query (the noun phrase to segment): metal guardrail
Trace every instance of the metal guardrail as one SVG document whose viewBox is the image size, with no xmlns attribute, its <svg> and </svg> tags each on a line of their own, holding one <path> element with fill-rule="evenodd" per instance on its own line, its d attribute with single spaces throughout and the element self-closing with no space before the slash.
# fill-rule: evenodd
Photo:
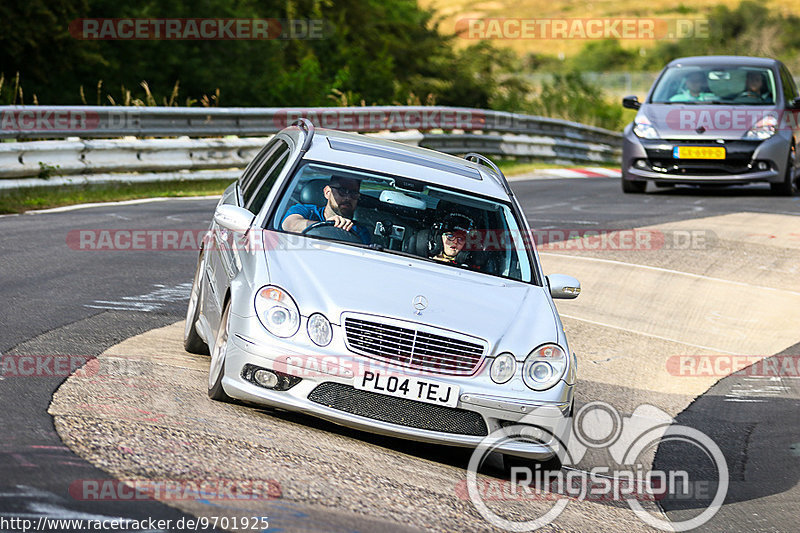
<svg viewBox="0 0 800 533">
<path fill-rule="evenodd" d="M 620 148 L 598 143 L 579 142 L 543 136 L 515 135 L 481 135 L 467 134 L 457 135 L 442 134 L 438 135 L 426 135 L 421 143 L 425 147 L 452 154 L 462 154 L 466 151 L 473 151 L 496 156 L 525 158 L 558 162 L 603 163 L 621 160 L 621 152 Z"/>
<path fill-rule="evenodd" d="M 497 156 L 510 156 L 561 161 L 600 162 L 617 161 L 620 156 L 621 134 L 599 128 L 562 120 L 503 112 L 440 106 L 390 106 L 331 108 L 202 108 L 87 106 L 0 106 L 0 138 L 23 140 L 0 144 L 0 190 L 25 186 L 56 184 L 59 180 L 30 179 L 36 177 L 100 175 L 112 180 L 114 173 L 154 173 L 154 180 L 184 170 L 211 170 L 243 168 L 269 136 L 300 118 L 308 118 L 318 127 L 361 132 L 411 132 L 404 135 L 405 141 L 454 154 L 478 151 Z M 134 137 L 166 137 L 193 137 L 176 139 L 128 139 Z M 64 140 L 24 141 L 43 138 Z"/>
</svg>

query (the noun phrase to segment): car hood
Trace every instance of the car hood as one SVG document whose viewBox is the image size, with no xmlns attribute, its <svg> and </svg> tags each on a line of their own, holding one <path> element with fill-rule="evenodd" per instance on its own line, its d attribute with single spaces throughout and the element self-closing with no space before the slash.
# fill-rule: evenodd
<svg viewBox="0 0 800 533">
<path fill-rule="evenodd" d="M 320 311 L 333 323 L 341 325 L 341 313 L 352 312 L 370 314 L 421 323 L 483 338 L 493 346 L 507 335 L 526 338 L 525 346 L 530 349 L 529 342 L 556 341 L 556 321 L 549 297 L 542 287 L 378 251 L 319 240 L 277 234 L 277 247 L 266 251 L 270 282 L 287 290 L 295 300 L 303 317 Z M 419 294 L 427 299 L 427 308 L 417 315 L 412 303 Z M 287 249 L 291 238 L 295 249 Z"/>
<path fill-rule="evenodd" d="M 767 115 L 779 116 L 777 107 L 770 106 L 693 104 L 672 103 L 674 104 L 644 104 L 637 115 L 646 117 L 657 131 L 661 139 L 687 139 L 701 141 L 705 140 L 712 141 L 717 139 L 738 140 L 751 128 Z"/>
</svg>

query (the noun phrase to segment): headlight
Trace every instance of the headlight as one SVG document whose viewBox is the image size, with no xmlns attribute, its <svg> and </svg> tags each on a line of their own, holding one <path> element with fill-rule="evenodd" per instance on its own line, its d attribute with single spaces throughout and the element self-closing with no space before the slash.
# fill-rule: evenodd
<svg viewBox="0 0 800 533">
<path fill-rule="evenodd" d="M 512 378 L 516 371 L 516 361 L 514 356 L 509 353 L 502 353 L 495 358 L 491 365 L 490 372 L 490 376 L 493 381 L 499 384 L 505 383 Z"/>
<path fill-rule="evenodd" d="M 633 131 L 638 137 L 648 139 L 658 139 L 659 136 L 655 128 L 653 127 L 651 122 L 644 115 L 637 115 L 634 121 L 634 126 Z"/>
<path fill-rule="evenodd" d="M 255 309 L 258 317 L 264 327 L 272 334 L 279 337 L 291 337 L 299 330 L 299 311 L 293 299 L 284 290 L 274 286 L 266 286 L 258 291 L 255 300 Z"/>
<path fill-rule="evenodd" d="M 550 388 L 556 384 L 564 374 L 566 370 L 568 362 L 568 357 L 562 348 L 555 344 L 546 344 L 537 348 L 529 354 L 524 363 L 523 368 L 523 380 L 529 388 L 540 391 Z"/>
<path fill-rule="evenodd" d="M 743 138 L 747 140 L 764 140 L 770 138 L 776 133 L 778 122 L 778 120 L 775 116 L 767 115 L 760 120 L 749 130 L 745 134 Z"/>
<path fill-rule="evenodd" d="M 309 337 L 314 343 L 320 346 L 325 346 L 331 342 L 332 336 L 332 329 L 330 323 L 325 316 L 319 313 L 315 313 L 310 316 L 308 320 L 307 329 Z"/>
</svg>

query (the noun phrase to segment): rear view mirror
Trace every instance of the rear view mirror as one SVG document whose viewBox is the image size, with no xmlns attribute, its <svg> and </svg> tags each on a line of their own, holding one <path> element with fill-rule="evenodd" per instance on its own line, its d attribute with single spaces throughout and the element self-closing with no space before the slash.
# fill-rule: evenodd
<svg viewBox="0 0 800 533">
<path fill-rule="evenodd" d="M 631 95 L 632 96 L 627 96 L 623 98 L 622 103 L 623 107 L 631 109 L 638 109 L 641 107 L 641 103 L 639 101 L 637 96 Z"/>
<path fill-rule="evenodd" d="M 575 278 L 571 276 L 560 274 L 553 274 L 546 277 L 552 298 L 557 299 L 574 299 L 579 295 L 581 290 L 579 281 Z"/>
<path fill-rule="evenodd" d="M 254 214 L 247 210 L 237 206 L 224 204 L 218 207 L 214 214 L 214 221 L 220 226 L 226 229 L 234 232 L 243 233 L 248 230 L 255 216 Z"/>
</svg>

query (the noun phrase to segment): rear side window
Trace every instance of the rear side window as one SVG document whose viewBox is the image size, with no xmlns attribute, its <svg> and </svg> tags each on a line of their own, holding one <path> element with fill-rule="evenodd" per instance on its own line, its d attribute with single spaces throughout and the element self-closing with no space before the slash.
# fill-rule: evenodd
<svg viewBox="0 0 800 533">
<path fill-rule="evenodd" d="M 251 197 L 244 197 L 244 192 L 251 189 L 253 181 L 265 160 L 271 154 L 274 152 L 278 139 L 274 137 L 259 152 L 248 165 L 238 181 L 239 188 L 243 195 L 242 204 L 243 206 Z"/>
<path fill-rule="evenodd" d="M 278 140 L 275 145 L 273 150 L 268 154 L 263 163 L 254 174 L 252 179 L 247 185 L 243 192 L 244 206 L 253 213 L 258 213 L 263 205 L 269 193 L 277 178 L 280 174 L 288 160 L 289 150 L 288 144 L 282 140 Z"/>
</svg>

